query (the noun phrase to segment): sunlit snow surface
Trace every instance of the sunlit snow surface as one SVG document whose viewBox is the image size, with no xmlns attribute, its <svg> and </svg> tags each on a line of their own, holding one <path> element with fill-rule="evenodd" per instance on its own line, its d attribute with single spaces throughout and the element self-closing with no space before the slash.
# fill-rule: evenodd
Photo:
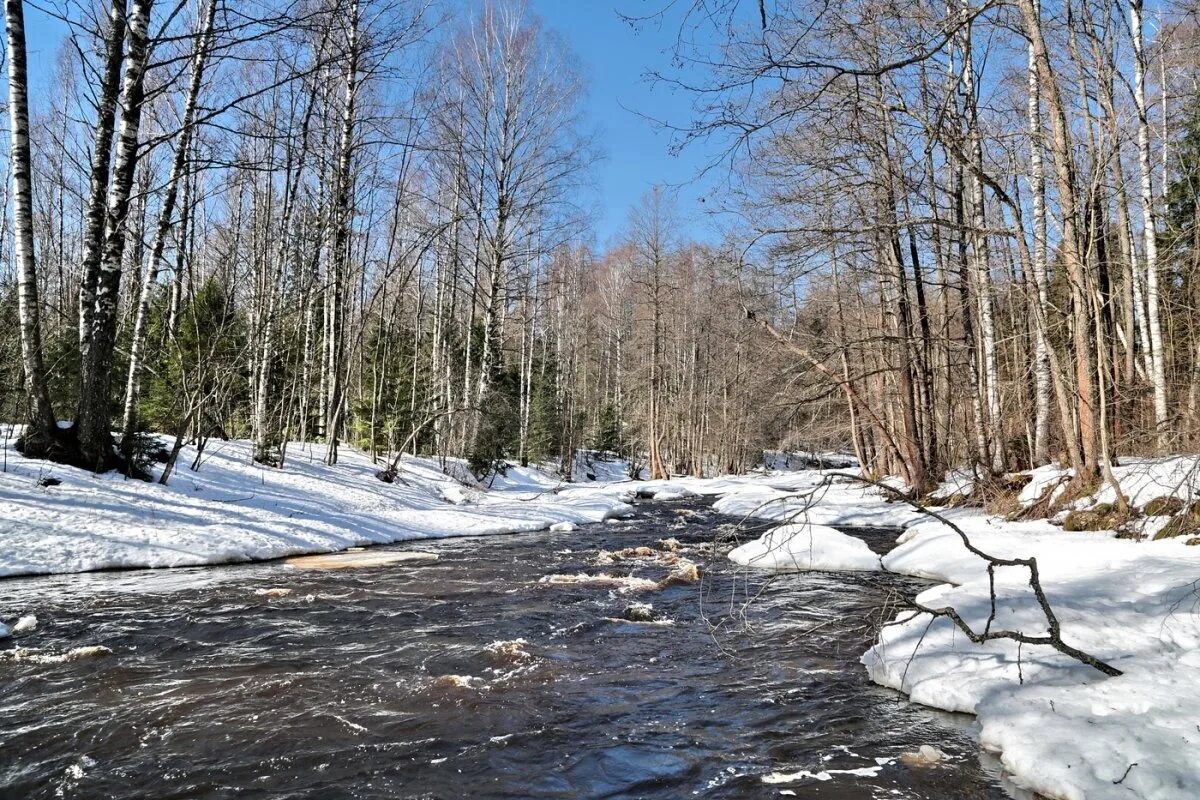
<svg viewBox="0 0 1200 800">
<path fill-rule="evenodd" d="M 790 524 L 773 528 L 759 538 L 738 547 L 729 553 L 729 559 L 741 565 L 778 572 L 817 570 L 874 571 L 881 569 L 880 558 L 860 539 L 826 526 L 802 524 Z"/>
</svg>

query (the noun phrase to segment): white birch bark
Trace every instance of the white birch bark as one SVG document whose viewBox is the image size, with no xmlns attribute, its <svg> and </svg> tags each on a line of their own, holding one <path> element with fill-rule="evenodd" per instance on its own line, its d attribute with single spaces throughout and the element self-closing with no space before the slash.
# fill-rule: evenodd
<svg viewBox="0 0 1200 800">
<path fill-rule="evenodd" d="M 22 0 L 6 0 L 6 21 L 11 139 L 11 168 L 13 183 L 14 257 L 17 266 L 18 300 L 22 365 L 33 424 L 44 435 L 52 434 L 57 426 L 48 391 L 42 348 L 39 297 L 34 248 L 33 204 L 29 131 L 27 53 Z"/>
<path fill-rule="evenodd" d="M 145 93 L 144 81 L 149 57 L 149 24 L 153 0 L 135 0 L 128 22 L 128 54 L 121 92 L 121 120 L 107 202 L 104 242 L 97 283 L 91 338 L 84 360 L 77 425 L 82 458 L 92 468 L 103 471 L 113 464 L 112 441 L 109 414 L 109 396 L 115 347 L 120 280 L 127 235 L 126 225 L 138 157 L 138 144 Z"/>
<path fill-rule="evenodd" d="M 1033 231 L 1032 268 L 1038 309 L 1034 316 L 1034 353 L 1035 411 L 1033 456 L 1037 466 L 1049 462 L 1048 444 L 1051 406 L 1051 389 L 1049 351 L 1044 324 L 1048 310 L 1047 231 L 1045 200 L 1045 176 L 1043 158 L 1043 139 L 1037 62 L 1031 46 L 1028 58 L 1028 119 L 1031 146 L 1030 157 L 1030 179 L 1032 199 Z"/>
<path fill-rule="evenodd" d="M 104 66 L 99 94 L 90 170 L 90 182 L 84 234 L 82 269 L 79 293 L 79 339 L 81 354 L 85 357 L 92 335 L 94 309 L 106 222 L 106 202 L 108 193 L 113 139 L 118 96 L 121 86 L 121 73 L 127 24 L 127 0 L 113 0 L 109 10 L 109 20 L 106 34 Z"/>
<path fill-rule="evenodd" d="M 177 202 L 180 181 L 184 179 L 188 151 L 192 140 L 197 101 L 212 40 L 217 0 L 208 0 L 206 12 L 197 39 L 189 85 L 186 97 L 181 128 L 152 244 L 147 273 L 143 280 L 138 302 L 131 342 L 123 414 L 122 439 L 127 443 L 137 428 L 137 409 L 140 396 L 142 365 L 149 321 L 149 311 L 158 275 L 163 264 L 166 240 L 172 226 L 172 220 Z"/>
<path fill-rule="evenodd" d="M 1157 246 L 1152 179 L 1149 126 L 1145 93 L 1145 56 L 1143 42 L 1142 20 L 1143 0 L 1130 0 L 1131 29 L 1134 55 L 1134 97 L 1138 118 L 1138 158 L 1139 164 L 1145 262 L 1147 319 L 1151 349 L 1151 379 L 1157 440 L 1160 450 L 1168 445 L 1167 410 L 1164 345 L 1161 327 Z"/>
</svg>

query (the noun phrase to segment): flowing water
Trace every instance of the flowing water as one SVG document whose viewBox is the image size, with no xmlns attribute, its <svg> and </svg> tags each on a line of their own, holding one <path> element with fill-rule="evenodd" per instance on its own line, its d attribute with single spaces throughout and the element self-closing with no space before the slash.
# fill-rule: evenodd
<svg viewBox="0 0 1200 800">
<path fill-rule="evenodd" d="M 0 618 L 35 612 L 39 627 L 0 645 L 0 798 L 688 798 L 999 798 L 1008 796 L 971 734 L 970 719 L 931 712 L 869 682 L 857 661 L 892 591 L 918 591 L 922 584 L 891 576 L 841 574 L 751 575 L 703 549 L 729 523 L 699 502 L 641 506 L 636 519 L 577 531 L 445 540 L 386 549 L 436 551 L 440 561 L 347 570 L 301 569 L 281 563 L 19 579 L 0 582 Z M 672 567 L 659 556 L 596 565 L 597 551 L 647 545 L 673 535 L 704 568 L 702 582 L 622 593 L 621 586 L 539 582 L 547 575 L 607 574 L 660 580 Z M 935 766 L 906 766 L 898 757 L 927 743 L 947 754 Z M 622 613 L 633 602 L 652 603 L 659 624 L 623 622 Z M 874 548 L 885 549 L 895 532 L 858 531 Z M 61 659 L 77 647 L 110 647 L 111 655 Z M 791 782 L 765 783 L 764 775 L 809 772 Z"/>
</svg>

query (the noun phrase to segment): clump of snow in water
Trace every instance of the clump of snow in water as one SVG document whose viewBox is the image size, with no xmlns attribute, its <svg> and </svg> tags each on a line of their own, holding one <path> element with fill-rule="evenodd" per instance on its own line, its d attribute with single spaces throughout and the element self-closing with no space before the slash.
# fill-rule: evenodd
<svg viewBox="0 0 1200 800">
<path fill-rule="evenodd" d="M 63 653 L 53 653 L 37 648 L 16 648 L 5 651 L 0 651 L 0 660 L 48 665 L 71 662 L 110 655 L 114 652 L 109 647 L 94 645 L 78 647 Z"/>
<path fill-rule="evenodd" d="M 946 758 L 946 754 L 937 748 L 930 745 L 921 745 L 917 751 L 903 753 L 899 757 L 899 761 L 906 766 L 915 767 L 923 767 L 932 766 L 937 764 Z"/>
<path fill-rule="evenodd" d="M 552 532 L 571 532 L 577 530 L 578 526 L 573 523 L 574 522 L 565 521 L 561 522 L 555 523 L 548 528 Z"/>
<path fill-rule="evenodd" d="M 697 497 L 696 493 L 686 487 L 674 484 L 668 484 L 659 488 L 655 488 L 648 490 L 649 495 L 654 499 L 658 501 L 673 501 Z"/>
<path fill-rule="evenodd" d="M 622 593 L 654 590 L 660 587 L 657 582 L 643 578 L 631 576 L 616 576 L 605 573 L 591 575 L 584 573 L 578 573 L 574 575 L 560 574 L 545 575 L 539 580 L 539 584 L 549 586 L 562 586 L 571 585 L 604 588 L 613 588 Z"/>
<path fill-rule="evenodd" d="M 273 598 L 286 597 L 294 592 L 291 588 L 273 587 L 271 588 L 262 588 L 254 590 L 254 595 L 262 597 Z"/>
<path fill-rule="evenodd" d="M 11 629 L 12 633 L 23 633 L 32 631 L 38 627 L 38 618 L 34 615 L 24 615 L 18 619 Z"/>
<path fill-rule="evenodd" d="M 825 526 L 805 524 L 789 524 L 774 528 L 755 540 L 739 546 L 728 554 L 728 558 L 738 564 L 778 572 L 815 570 L 876 571 L 881 569 L 880 559 L 862 540 Z"/>
</svg>

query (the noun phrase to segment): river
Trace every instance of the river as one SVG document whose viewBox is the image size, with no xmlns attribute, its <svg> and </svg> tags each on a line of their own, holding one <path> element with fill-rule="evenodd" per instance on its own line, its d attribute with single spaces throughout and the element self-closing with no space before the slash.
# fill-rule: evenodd
<svg viewBox="0 0 1200 800">
<path fill-rule="evenodd" d="M 917 592 L 923 584 L 896 576 L 814 573 L 772 577 L 747 573 L 703 548 L 731 524 L 698 500 L 672 504 L 641 503 L 636 518 L 571 532 L 451 539 L 385 548 L 436 552 L 438 562 L 347 570 L 297 568 L 282 562 L 162 571 L 138 570 L 0 581 L 0 618 L 36 613 L 39 627 L 0 646 L 0 798 L 777 798 L 1009 798 L 993 760 L 980 754 L 969 718 L 932 712 L 869 682 L 858 660 L 896 592 Z M 702 581 L 623 594 L 617 586 L 542 582 L 546 576 L 601 573 L 660 580 L 679 556 L 701 563 Z M 683 552 L 596 565 L 598 551 L 654 544 L 667 536 L 680 540 Z M 935 765 L 905 765 L 899 757 L 923 745 L 938 747 L 946 756 Z M 656 623 L 623 621 L 622 616 L 633 601 L 652 604 Z M 859 531 L 873 548 L 887 549 L 896 531 Z M 77 647 L 110 647 L 108 656 L 62 660 Z M 766 783 L 763 776 L 808 772 L 789 782 Z"/>
</svg>

